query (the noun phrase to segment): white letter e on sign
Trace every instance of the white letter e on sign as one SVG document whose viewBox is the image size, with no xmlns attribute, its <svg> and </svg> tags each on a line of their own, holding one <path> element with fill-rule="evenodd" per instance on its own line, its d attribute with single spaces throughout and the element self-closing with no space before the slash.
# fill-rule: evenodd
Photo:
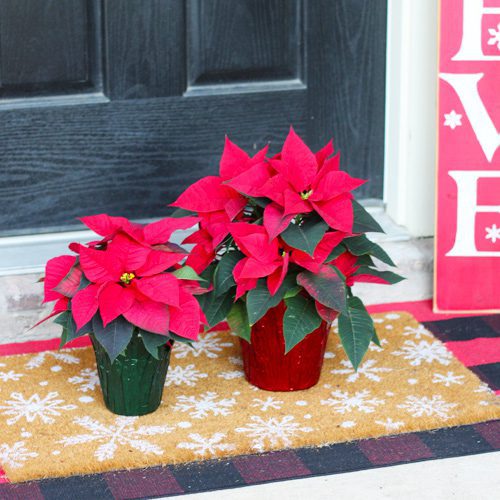
<svg viewBox="0 0 500 500">
<path fill-rule="evenodd" d="M 477 189 L 478 179 L 483 178 L 500 178 L 500 171 L 460 171 L 455 170 L 449 171 L 449 175 L 455 180 L 457 187 L 457 226 L 454 246 L 445 256 L 466 257 L 500 257 L 500 251 L 478 251 L 475 244 L 475 218 L 477 213 L 500 213 L 500 205 L 492 205 L 486 206 L 477 204 Z M 500 192 L 499 194 L 499 204 L 500 202 Z"/>
</svg>

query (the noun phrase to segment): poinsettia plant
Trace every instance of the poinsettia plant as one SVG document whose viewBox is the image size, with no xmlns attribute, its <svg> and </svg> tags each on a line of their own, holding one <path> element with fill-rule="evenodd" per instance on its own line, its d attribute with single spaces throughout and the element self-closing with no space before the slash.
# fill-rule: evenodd
<svg viewBox="0 0 500 500">
<path fill-rule="evenodd" d="M 169 241 L 174 231 L 191 227 L 199 221 L 198 217 L 167 218 L 145 225 L 133 223 L 122 217 L 113 217 L 102 214 L 80 218 L 82 222 L 102 238 L 84 245 L 72 242 L 69 247 L 75 254 L 56 257 L 48 261 L 44 279 L 44 302 L 56 301 L 52 313 L 40 322 L 57 315 L 55 322 L 63 326 L 61 346 L 78 337 L 92 333 L 108 354 L 111 362 L 126 348 L 132 337 L 134 329 L 138 329 L 145 347 L 154 357 L 158 357 L 158 347 L 174 340 L 189 342 L 197 339 L 201 324 L 207 321 L 194 295 L 207 291 L 199 285 L 200 278 L 192 268 L 181 264 L 187 254 L 185 250 Z"/>
<path fill-rule="evenodd" d="M 286 307 L 283 322 L 286 352 L 288 352 L 324 321 L 331 322 L 338 316 L 338 329 L 343 348 L 356 369 L 372 341 L 378 344 L 373 322 L 360 299 L 353 295 L 351 287 L 356 282 L 388 284 L 399 282 L 401 277 L 390 271 L 381 271 L 376 268 L 374 258 L 394 267 L 393 261 L 381 247 L 367 239 L 365 232 L 382 232 L 381 227 L 353 196 L 352 191 L 366 182 L 340 170 L 340 154 L 335 152 L 331 140 L 315 155 L 291 128 L 280 153 L 268 158 L 267 146 L 252 157 L 227 138 L 220 163 L 219 175 L 202 178 L 186 189 L 172 205 L 179 208 L 176 216 L 190 214 L 199 216 L 199 229 L 188 237 L 183 243 L 194 245 L 186 262 L 213 285 L 213 290 L 199 298 L 209 325 L 213 326 L 226 317 L 232 328 L 239 336 L 250 342 L 252 326 L 270 309 L 284 300 Z"/>
</svg>

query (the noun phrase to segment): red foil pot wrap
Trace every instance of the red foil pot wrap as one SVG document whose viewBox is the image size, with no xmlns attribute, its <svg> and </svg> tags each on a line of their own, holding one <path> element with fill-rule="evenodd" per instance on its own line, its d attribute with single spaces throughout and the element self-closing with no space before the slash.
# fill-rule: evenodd
<svg viewBox="0 0 500 500">
<path fill-rule="evenodd" d="M 269 310 L 251 329 L 251 343 L 241 338 L 242 355 L 245 375 L 248 382 L 255 386 L 268 391 L 293 391 L 302 390 L 312 387 L 318 382 L 321 372 L 329 329 L 329 325 L 323 321 L 319 327 L 308 335 L 287 354 L 285 354 L 285 343 L 283 333 L 283 318 L 286 308 L 283 300 L 279 305 Z"/>
</svg>

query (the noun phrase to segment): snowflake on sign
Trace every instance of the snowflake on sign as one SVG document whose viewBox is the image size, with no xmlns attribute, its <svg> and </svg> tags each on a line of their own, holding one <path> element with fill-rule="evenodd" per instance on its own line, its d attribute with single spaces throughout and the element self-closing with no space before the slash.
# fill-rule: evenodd
<svg viewBox="0 0 500 500">
<path fill-rule="evenodd" d="M 374 365 L 378 362 L 372 359 L 366 361 L 361 365 L 359 367 L 355 372 L 349 360 L 342 360 L 341 364 L 347 368 L 343 369 L 339 369 L 331 370 L 331 374 L 343 374 L 348 375 L 347 380 L 348 383 L 356 382 L 360 377 L 362 375 L 368 379 L 377 382 L 381 382 L 381 377 L 377 374 L 382 373 L 392 372 L 392 369 L 383 367 L 378 367 Z"/>
<path fill-rule="evenodd" d="M 188 435 L 192 442 L 182 442 L 177 445 L 178 448 L 188 449 L 194 451 L 195 454 L 202 456 L 210 455 L 213 457 L 217 456 L 217 451 L 230 451 L 236 449 L 235 445 L 220 442 L 227 436 L 223 433 L 215 433 L 210 437 L 206 438 L 197 433 L 192 433 Z"/>
<path fill-rule="evenodd" d="M 435 395 L 431 398 L 425 397 L 407 396 L 405 404 L 398 405 L 398 408 L 407 410 L 413 417 L 432 416 L 436 416 L 444 420 L 450 419 L 449 413 L 451 409 L 457 406 L 457 404 L 444 401 L 441 395 Z"/>
<path fill-rule="evenodd" d="M 51 392 L 42 399 L 38 394 L 34 394 L 27 399 L 20 393 L 15 392 L 10 395 L 12 399 L 4 402 L 4 405 L 0 405 L 0 410 L 5 410 L 1 414 L 13 416 L 7 420 L 7 425 L 12 425 L 25 418 L 27 422 L 33 422 L 39 418 L 44 424 L 51 424 L 55 422 L 53 416 L 60 416 L 62 411 L 74 410 L 78 407 L 72 404 L 63 405 L 64 400 L 60 399 L 55 399 L 60 395 L 56 392 Z"/>
<path fill-rule="evenodd" d="M 62 444 L 66 447 L 95 442 L 100 443 L 94 454 L 95 458 L 100 462 L 112 459 L 119 446 L 125 446 L 146 454 L 162 455 L 163 451 L 160 447 L 143 438 L 147 436 L 151 436 L 169 433 L 173 431 L 173 428 L 168 426 L 142 426 L 134 427 L 139 417 L 117 417 L 114 424 L 108 425 L 102 423 L 88 416 L 75 418 L 74 423 L 89 431 L 89 433 L 70 436 L 67 436 L 58 442 Z"/>
<path fill-rule="evenodd" d="M 173 385 L 178 386 L 185 385 L 190 387 L 194 387 L 199 380 L 208 377 L 208 374 L 196 370 L 194 364 L 190 364 L 184 367 L 179 365 L 174 367 L 173 369 L 170 369 L 167 375 L 166 386 L 170 386 Z"/>
<path fill-rule="evenodd" d="M 498 50 L 500 51 L 500 22 L 497 26 L 497 29 L 491 28 L 487 29 L 491 37 L 488 41 L 488 45 L 496 45 Z"/>
<path fill-rule="evenodd" d="M 485 228 L 486 234 L 485 239 L 489 239 L 492 243 L 496 243 L 497 240 L 500 240 L 500 227 L 497 227 L 494 223 L 491 227 L 487 227 Z"/>
<path fill-rule="evenodd" d="M 184 359 L 190 356 L 197 357 L 204 355 L 208 358 L 218 358 L 220 353 L 222 352 L 224 347 L 232 347 L 234 343 L 228 342 L 222 342 L 217 332 L 210 332 L 203 336 L 201 336 L 194 347 L 189 346 L 188 344 L 180 343 L 176 344 L 174 348 L 174 354 L 177 359 Z"/>
<path fill-rule="evenodd" d="M 13 468 L 21 468 L 28 459 L 37 457 L 39 453 L 28 451 L 25 446 L 25 441 L 20 441 L 15 443 L 11 446 L 8 444 L 0 444 L 0 464 L 7 465 Z"/>
<path fill-rule="evenodd" d="M 210 414 L 216 415 L 226 416 L 232 413 L 231 408 L 236 404 L 236 400 L 233 398 L 217 399 L 218 397 L 216 393 L 212 392 L 206 392 L 206 393 L 195 396 L 177 396 L 177 403 L 173 407 L 174 411 L 188 412 L 194 418 L 200 419 L 206 417 Z"/>
<path fill-rule="evenodd" d="M 258 416 L 251 416 L 250 419 L 253 422 L 246 425 L 248 426 L 234 429 L 237 432 L 246 434 L 251 438 L 253 438 L 251 447 L 255 450 L 260 452 L 264 451 L 266 442 L 268 442 L 270 447 L 275 447 L 279 445 L 286 447 L 292 446 L 292 438 L 299 433 L 305 433 L 312 432 L 314 429 L 310 427 L 301 427 L 300 423 L 294 422 L 294 416 L 288 415 L 279 420 L 278 418 L 272 418 L 265 420 Z"/>
<path fill-rule="evenodd" d="M 385 401 L 374 397 L 370 397 L 370 391 L 365 389 L 366 390 L 359 391 L 351 395 L 348 392 L 344 392 L 339 390 L 331 392 L 332 397 L 325 400 L 321 400 L 321 404 L 324 405 L 332 406 L 335 412 L 343 414 L 349 413 L 356 409 L 357 410 L 366 413 L 374 413 L 375 407 L 384 403 Z"/>
<path fill-rule="evenodd" d="M 48 351 L 43 351 L 34 356 L 30 360 L 26 365 L 26 369 L 34 369 L 39 367 L 43 365 L 48 358 L 52 358 L 63 363 L 68 364 L 80 364 L 80 359 L 66 352 L 62 351 L 58 352 Z"/>
<path fill-rule="evenodd" d="M 423 363 L 430 363 L 437 362 L 443 365 L 449 365 L 452 359 L 452 355 L 441 342 L 437 341 L 430 342 L 424 341 L 417 343 L 413 341 L 405 341 L 400 350 L 390 353 L 396 356 L 403 356 L 403 358 L 410 361 L 410 365 L 415 366 L 419 366 Z"/>
<path fill-rule="evenodd" d="M 100 384 L 98 375 L 95 369 L 86 368 L 81 370 L 79 375 L 69 378 L 68 382 L 79 386 L 77 390 L 83 392 L 93 391 L 96 386 Z"/>
</svg>

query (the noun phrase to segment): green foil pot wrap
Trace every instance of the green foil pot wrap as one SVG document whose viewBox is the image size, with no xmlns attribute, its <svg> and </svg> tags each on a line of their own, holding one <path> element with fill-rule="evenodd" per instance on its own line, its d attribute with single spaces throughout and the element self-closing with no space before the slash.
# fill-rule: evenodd
<svg viewBox="0 0 500 500">
<path fill-rule="evenodd" d="M 135 328 L 131 340 L 123 352 L 111 363 L 109 356 L 93 334 L 90 335 L 95 354 L 98 373 L 104 401 L 107 408 L 113 413 L 126 416 L 139 416 L 154 412 L 159 406 L 161 402 L 171 353 L 171 345 L 166 344 L 158 348 L 159 360 L 152 356 L 146 349 L 140 336 L 139 330 Z"/>
</svg>

